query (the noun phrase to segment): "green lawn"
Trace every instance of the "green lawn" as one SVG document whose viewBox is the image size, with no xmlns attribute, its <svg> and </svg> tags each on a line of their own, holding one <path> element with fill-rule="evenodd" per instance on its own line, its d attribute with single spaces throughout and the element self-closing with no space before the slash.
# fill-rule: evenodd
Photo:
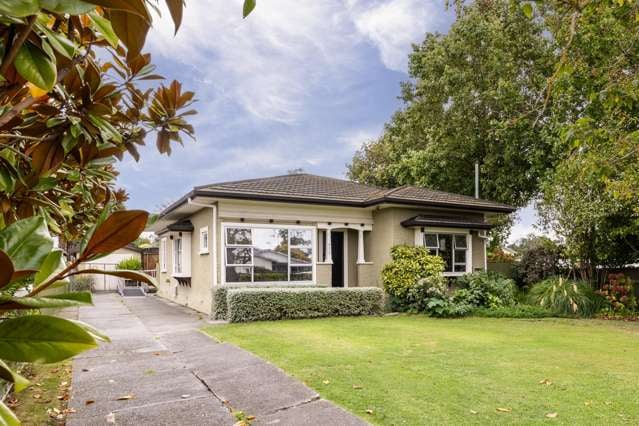
<svg viewBox="0 0 639 426">
<path fill-rule="evenodd" d="M 402 424 L 534 424 L 547 422 L 569 424 L 639 424 L 639 324 L 583 320 L 520 320 L 477 318 L 445 320 L 416 316 L 339 318 L 209 326 L 205 331 L 219 339 L 236 344 L 272 362 L 318 391 L 323 398 L 330 400 L 373 423 L 393 425 Z"/>
</svg>

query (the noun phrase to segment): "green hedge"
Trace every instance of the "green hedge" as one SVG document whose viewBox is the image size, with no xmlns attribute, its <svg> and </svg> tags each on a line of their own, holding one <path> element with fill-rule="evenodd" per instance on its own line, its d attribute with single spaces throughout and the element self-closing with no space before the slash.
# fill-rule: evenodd
<svg viewBox="0 0 639 426">
<path fill-rule="evenodd" d="M 227 294 L 230 289 L 243 289 L 252 288 L 256 289 L 275 288 L 287 288 L 291 287 L 298 288 L 320 288 L 319 286 L 308 284 L 293 284 L 281 283 L 283 284 L 269 285 L 239 285 L 235 286 L 231 285 L 227 285 L 218 287 L 213 291 L 213 300 L 212 315 L 215 320 L 227 320 Z"/>
<path fill-rule="evenodd" d="M 242 289 L 231 289 L 227 292 L 228 318 L 229 322 L 238 322 L 325 317 L 336 316 L 379 315 L 383 310 L 383 291 L 379 288 L 368 287 L 364 288 L 272 288 L 258 289 L 254 288 Z"/>
</svg>

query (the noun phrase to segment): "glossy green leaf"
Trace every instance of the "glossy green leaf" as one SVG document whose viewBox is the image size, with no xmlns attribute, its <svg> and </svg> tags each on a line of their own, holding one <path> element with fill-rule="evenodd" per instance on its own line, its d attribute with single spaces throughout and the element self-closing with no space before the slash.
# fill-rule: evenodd
<svg viewBox="0 0 639 426">
<path fill-rule="evenodd" d="M 0 14 L 1 14 L 19 17 L 25 17 L 37 13 L 39 9 L 39 0 L 0 0 Z"/>
<path fill-rule="evenodd" d="M 0 310 L 6 306 L 12 309 L 30 309 L 61 308 L 73 306 L 88 305 L 92 304 L 91 292 L 75 292 L 71 293 L 68 293 L 43 297 L 22 297 L 0 296 Z"/>
<path fill-rule="evenodd" d="M 525 16 L 529 18 L 532 18 L 533 16 L 533 7 L 531 3 L 524 3 L 522 6 L 522 10 Z"/>
<path fill-rule="evenodd" d="M 253 11 L 256 6 L 256 0 L 245 0 L 243 6 L 243 18 L 245 18 Z"/>
<path fill-rule="evenodd" d="M 106 342 L 111 342 L 111 339 L 109 337 L 99 330 L 91 325 L 78 320 L 71 320 L 72 322 L 81 327 L 95 338 L 95 339 Z"/>
<path fill-rule="evenodd" d="M 84 14 L 94 9 L 95 9 L 95 5 L 79 0 L 40 0 L 40 5 L 42 8 L 53 12 L 72 15 L 77 15 Z"/>
<path fill-rule="evenodd" d="M 144 282 L 152 285 L 157 287 L 157 284 L 154 278 L 144 273 L 138 271 L 126 270 L 105 271 L 100 269 L 84 269 L 68 275 L 95 274 L 100 274 L 112 276 L 138 281 Z"/>
<path fill-rule="evenodd" d="M 0 426 L 20 426 L 21 424 L 19 420 L 15 415 L 12 410 L 7 407 L 3 402 L 0 402 Z"/>
<path fill-rule="evenodd" d="M 47 256 L 41 266 L 39 270 L 36 274 L 34 278 L 34 283 L 37 287 L 41 284 L 55 272 L 60 269 L 61 266 L 64 267 L 63 256 L 62 250 L 57 249 L 51 251 Z"/>
<path fill-rule="evenodd" d="M 0 290 L 5 286 L 11 282 L 14 271 L 14 266 L 8 254 L 1 250 L 0 251 Z"/>
<path fill-rule="evenodd" d="M 44 218 L 40 216 L 35 216 L 30 218 L 20 220 L 8 226 L 0 231 L 0 249 L 8 254 L 11 259 L 16 270 L 38 270 L 45 259 L 53 247 L 53 241 L 48 231 Z"/>
<path fill-rule="evenodd" d="M 43 90 L 50 91 L 56 83 L 57 73 L 55 63 L 45 53 L 35 46 L 28 42 L 22 45 L 15 58 L 14 65 L 19 74 L 28 81 Z"/>
<path fill-rule="evenodd" d="M 101 16 L 94 12 L 91 12 L 89 16 L 94 26 L 101 34 L 108 43 L 114 48 L 118 47 L 119 42 L 119 38 L 115 33 L 109 20 Z"/>
<path fill-rule="evenodd" d="M 75 44 L 70 40 L 62 34 L 57 32 L 52 31 L 44 25 L 39 25 L 38 28 L 45 34 L 48 41 L 53 48 L 62 55 L 70 59 L 74 56 L 77 48 Z"/>
<path fill-rule="evenodd" d="M 53 363 L 67 359 L 84 351 L 94 348 L 98 345 L 93 336 L 82 327 L 71 321 L 56 317 L 41 315 L 33 315 L 7 319 L 0 323 L 0 358 L 18 362 Z"/>
<path fill-rule="evenodd" d="M 13 383 L 15 392 L 20 392 L 28 386 L 29 382 L 28 380 L 16 372 L 11 369 L 5 362 L 0 359 L 0 378 L 8 382 Z"/>
</svg>

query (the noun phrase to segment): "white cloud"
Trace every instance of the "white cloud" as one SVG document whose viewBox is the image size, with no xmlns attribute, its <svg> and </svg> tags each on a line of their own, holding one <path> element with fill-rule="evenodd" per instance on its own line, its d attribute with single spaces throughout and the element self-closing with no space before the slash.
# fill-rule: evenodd
<svg viewBox="0 0 639 426">
<path fill-rule="evenodd" d="M 360 2 L 352 2 L 353 16 L 357 29 L 379 50 L 382 61 L 388 69 L 405 72 L 407 68 L 407 55 L 412 51 L 411 44 L 421 42 L 426 32 L 430 32 L 444 29 L 450 21 L 450 11 L 445 11 L 443 2 L 432 0 L 392 0 L 370 4 L 370 1 Z"/>
<path fill-rule="evenodd" d="M 342 133 L 337 139 L 339 143 L 351 149 L 356 150 L 360 148 L 363 144 L 379 137 L 381 133 L 382 125 L 378 124 L 366 128 L 350 129 Z"/>
</svg>

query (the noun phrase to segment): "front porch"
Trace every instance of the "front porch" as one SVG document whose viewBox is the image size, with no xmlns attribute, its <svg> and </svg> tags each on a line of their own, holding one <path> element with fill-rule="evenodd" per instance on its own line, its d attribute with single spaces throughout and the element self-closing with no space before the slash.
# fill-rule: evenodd
<svg viewBox="0 0 639 426">
<path fill-rule="evenodd" d="M 335 287 L 359 287 L 370 286 L 373 282 L 373 262 L 367 261 L 367 255 L 371 241 L 372 224 L 358 224 L 325 222 L 317 224 L 317 284 Z"/>
</svg>

